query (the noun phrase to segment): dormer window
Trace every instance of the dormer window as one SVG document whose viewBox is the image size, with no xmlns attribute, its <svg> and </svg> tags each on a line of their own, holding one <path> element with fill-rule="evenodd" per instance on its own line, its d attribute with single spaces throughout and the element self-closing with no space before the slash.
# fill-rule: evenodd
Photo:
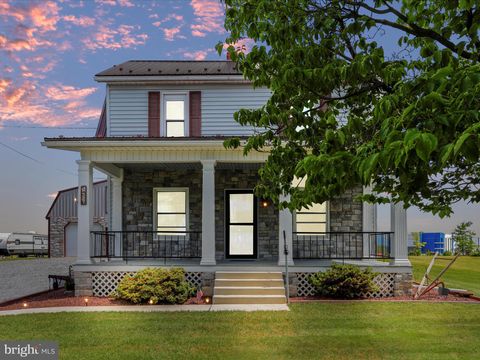
<svg viewBox="0 0 480 360">
<path fill-rule="evenodd" d="M 162 135 L 168 137 L 181 137 L 188 136 L 188 120 L 187 116 L 188 112 L 187 103 L 187 98 L 186 94 L 165 94 L 163 97 L 163 105 L 164 111 L 160 112 L 165 115 L 163 116 L 161 130 Z"/>
</svg>

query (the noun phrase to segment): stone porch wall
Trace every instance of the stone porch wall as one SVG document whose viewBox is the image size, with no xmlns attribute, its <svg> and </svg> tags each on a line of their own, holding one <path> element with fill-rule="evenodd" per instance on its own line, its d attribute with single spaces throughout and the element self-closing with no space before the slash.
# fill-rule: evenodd
<svg viewBox="0 0 480 360">
<path fill-rule="evenodd" d="M 190 169 L 188 170 L 125 170 L 123 185 L 123 226 L 125 231 L 153 231 L 153 188 L 172 187 L 189 188 L 189 231 L 201 231 L 202 225 L 202 169 Z M 236 189 L 253 189 L 258 179 L 257 169 L 215 169 L 215 185 L 216 259 L 221 260 L 225 258 L 225 190 Z M 258 204 L 258 259 L 278 259 L 278 210 L 271 205 L 266 208 L 261 208 Z"/>
<path fill-rule="evenodd" d="M 59 217 L 57 218 L 52 218 L 50 221 L 49 237 L 50 257 L 65 257 L 65 229 L 68 224 L 73 223 L 77 223 L 77 217 Z M 94 217 L 94 223 L 101 225 L 105 229 L 108 223 L 106 218 L 101 217 Z"/>
</svg>

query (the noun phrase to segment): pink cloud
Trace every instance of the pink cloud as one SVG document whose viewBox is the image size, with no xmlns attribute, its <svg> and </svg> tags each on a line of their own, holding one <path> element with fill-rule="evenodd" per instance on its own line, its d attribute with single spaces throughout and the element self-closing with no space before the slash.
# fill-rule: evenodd
<svg viewBox="0 0 480 360">
<path fill-rule="evenodd" d="M 0 15 L 14 18 L 18 21 L 24 21 L 26 16 L 25 11 L 19 8 L 12 7 L 6 2 L 0 2 Z"/>
<path fill-rule="evenodd" d="M 58 85 L 56 86 L 51 86 L 46 89 L 45 96 L 53 100 L 71 100 L 73 101 L 84 98 L 95 92 L 98 89 L 94 87 L 86 88 L 76 88 L 72 86 L 62 85 Z"/>
<path fill-rule="evenodd" d="M 198 30 L 192 30 L 192 32 L 191 32 L 193 36 L 198 37 L 205 37 L 206 35 L 207 34 Z"/>
<path fill-rule="evenodd" d="M 97 3 L 101 5 L 115 6 L 116 5 L 116 1 L 114 0 L 95 0 L 95 3 Z"/>
<path fill-rule="evenodd" d="M 129 0 L 118 0 L 118 4 L 123 7 L 134 7 L 135 5 Z"/>
<path fill-rule="evenodd" d="M 69 22 L 73 23 L 73 24 L 78 26 L 85 27 L 93 26 L 95 23 L 95 19 L 91 17 L 85 16 L 76 17 L 73 15 L 68 15 L 63 17 L 63 20 Z"/>
<path fill-rule="evenodd" d="M 230 46 L 233 46 L 236 50 L 237 51 L 241 51 L 245 53 L 248 53 L 252 48 L 254 44 L 254 40 L 249 38 L 244 38 L 234 43 L 228 44 L 224 44 L 222 48 L 226 49 Z"/>
<path fill-rule="evenodd" d="M 208 51 L 200 50 L 201 51 L 189 52 L 184 52 L 183 54 L 185 58 L 189 59 L 200 60 L 204 60 L 206 57 L 208 53 Z"/>
<path fill-rule="evenodd" d="M 210 32 L 224 33 L 224 29 L 223 25 L 224 21 L 224 9 L 221 3 L 216 0 L 192 0 L 191 3 L 195 17 L 195 23 L 190 26 L 193 36 L 201 37 L 205 36 L 205 33 Z"/>
<path fill-rule="evenodd" d="M 49 198 L 54 199 L 55 199 L 58 193 L 56 192 L 53 193 L 45 195 Z"/>
<path fill-rule="evenodd" d="M 148 38 L 148 34 L 134 34 L 133 31 L 138 27 L 127 25 L 120 25 L 117 30 L 112 29 L 104 25 L 100 25 L 97 32 L 82 41 L 86 49 L 93 51 L 103 48 L 114 50 L 122 48 L 133 48 L 139 45 L 144 45 Z"/>
<path fill-rule="evenodd" d="M 22 100 L 27 93 L 35 90 L 35 84 L 34 86 L 31 82 L 27 82 L 23 84 L 22 85 L 22 86 L 11 89 L 10 90 L 6 92 L 5 97 L 6 103 L 8 107 L 13 107 Z"/>
<path fill-rule="evenodd" d="M 116 0 L 118 1 L 112 0 L 95 0 L 95 2 L 101 5 L 114 6 L 119 5 L 117 6 L 126 7 L 132 7 L 136 6 L 129 0 Z"/>
<path fill-rule="evenodd" d="M 4 79 L 0 78 L 0 93 L 3 93 L 12 82 L 12 80 L 10 79 Z"/>
<path fill-rule="evenodd" d="M 163 19 L 152 23 L 152 25 L 157 27 L 161 27 L 161 25 L 170 21 L 174 20 L 178 22 L 182 22 L 182 24 L 178 27 L 180 28 L 184 25 L 183 20 L 184 19 L 182 15 L 178 15 L 178 14 L 173 13 L 168 15 Z M 157 17 L 158 19 L 158 14 Z"/>
<path fill-rule="evenodd" d="M 60 84 L 53 86 L 42 87 L 38 88 L 33 82 L 28 81 L 16 87 L 10 85 L 5 92 L 4 96 L 0 96 L 0 125 L 7 121 L 14 121 L 41 125 L 44 126 L 54 126 L 72 124 L 80 122 L 86 119 L 97 119 L 100 113 L 100 109 L 96 108 L 87 107 L 84 99 L 97 89 L 93 88 L 76 88 L 72 86 Z"/>
<path fill-rule="evenodd" d="M 179 34 L 181 29 L 181 26 L 177 26 L 179 27 L 167 28 L 162 29 L 164 33 L 165 40 L 169 41 L 173 41 L 177 34 Z"/>
<path fill-rule="evenodd" d="M 56 25 L 60 17 L 58 15 L 60 10 L 58 6 L 55 2 L 51 1 L 47 1 L 42 3 L 38 3 L 29 9 L 30 16 L 33 24 L 39 31 L 43 32 L 56 30 Z"/>
</svg>

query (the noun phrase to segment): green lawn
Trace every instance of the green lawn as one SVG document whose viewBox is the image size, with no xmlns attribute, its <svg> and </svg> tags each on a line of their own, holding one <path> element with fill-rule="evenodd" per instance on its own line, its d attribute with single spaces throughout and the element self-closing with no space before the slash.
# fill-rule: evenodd
<svg viewBox="0 0 480 360">
<path fill-rule="evenodd" d="M 480 352 L 480 304 L 359 302 L 355 303 L 323 303 L 293 304 L 290 312 L 246 312 L 160 313 L 77 313 L 43 314 L 0 317 L 0 339 L 38 339 L 59 341 L 61 359 L 279 359 L 478 359 Z"/>
<path fill-rule="evenodd" d="M 20 257 L 16 255 L 12 255 L 10 256 L 0 256 L 0 262 L 3 261 L 9 261 L 26 260 L 30 260 L 42 258 L 48 258 L 46 257 L 38 257 L 32 256 L 24 257 Z"/>
<path fill-rule="evenodd" d="M 480 257 L 476 257 L 460 256 L 442 278 L 445 281 L 445 287 L 466 289 L 473 291 L 476 295 L 480 295 Z M 413 266 L 415 280 L 419 282 L 427 268 L 433 256 L 413 256 L 409 258 Z M 453 257 L 442 257 L 437 257 L 437 258 L 430 274 L 430 278 L 433 279 L 449 262 Z"/>
</svg>

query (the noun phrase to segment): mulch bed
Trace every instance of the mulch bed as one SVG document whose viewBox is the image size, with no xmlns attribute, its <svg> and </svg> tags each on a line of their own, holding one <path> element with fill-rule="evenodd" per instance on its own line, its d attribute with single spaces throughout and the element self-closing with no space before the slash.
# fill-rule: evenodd
<svg viewBox="0 0 480 360">
<path fill-rule="evenodd" d="M 53 290 L 35 295 L 29 296 L 2 304 L 0 304 L 0 311 L 21 309 L 25 308 L 24 304 L 27 304 L 27 308 L 61 307 L 72 306 L 85 306 L 85 299 L 88 299 L 88 306 L 116 306 L 121 305 L 140 306 L 142 305 L 133 305 L 127 301 L 119 300 L 103 297 L 86 296 L 84 297 L 76 297 L 72 294 L 65 294 L 64 289 L 60 288 L 61 289 Z M 202 300 L 200 302 L 195 298 L 191 298 L 184 304 L 203 304 Z"/>
<path fill-rule="evenodd" d="M 21 309 L 25 308 L 24 304 L 27 304 L 27 308 L 59 307 L 76 306 L 85 306 L 85 299 L 88 299 L 88 306 L 114 306 L 119 305 L 142 306 L 140 305 L 133 305 L 126 301 L 102 297 L 95 297 L 91 296 L 85 297 L 76 297 L 72 294 L 65 294 L 64 289 L 53 290 L 39 294 L 26 297 L 5 303 L 0 305 L 0 311 Z M 356 299 L 357 300 L 343 299 L 335 299 L 317 296 L 299 297 L 294 297 L 289 300 L 293 303 L 324 301 L 338 302 L 345 301 L 412 301 L 447 302 L 471 302 L 476 303 L 480 302 L 480 298 L 470 298 L 451 295 L 445 296 L 439 296 L 436 292 L 432 292 L 423 296 L 418 300 L 413 300 L 411 296 L 402 296 L 378 298 Z M 200 302 L 195 298 L 191 298 L 184 304 L 205 304 L 201 300 Z"/>
<path fill-rule="evenodd" d="M 441 302 L 480 302 L 478 298 L 471 298 L 451 295 L 445 296 L 439 296 L 436 292 L 432 292 L 422 296 L 418 300 L 414 300 L 411 296 L 398 296 L 375 298 L 353 299 L 334 299 L 326 297 L 316 296 L 299 297 L 291 298 L 290 301 L 299 303 L 304 302 L 327 301 L 372 301 L 372 302 L 379 301 L 409 301 L 414 302 L 418 301 Z"/>
</svg>

